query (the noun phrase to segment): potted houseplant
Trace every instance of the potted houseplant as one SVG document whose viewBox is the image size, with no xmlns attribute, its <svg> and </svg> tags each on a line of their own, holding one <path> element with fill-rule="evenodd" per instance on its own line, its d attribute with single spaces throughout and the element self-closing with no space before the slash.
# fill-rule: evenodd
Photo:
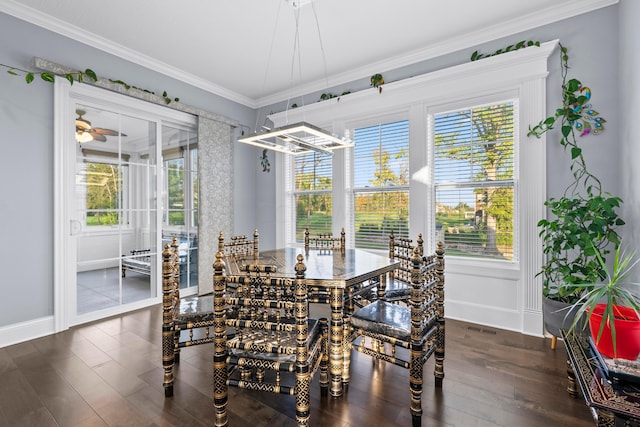
<svg viewBox="0 0 640 427">
<path fill-rule="evenodd" d="M 545 327 L 554 337 L 551 347 L 555 347 L 555 337 L 560 335 L 559 329 L 566 329 L 573 321 L 571 308 L 583 294 L 592 290 L 595 283 L 605 280 L 607 276 L 604 266 L 607 256 L 620 245 L 620 237 L 616 229 L 625 223 L 616 212 L 623 200 L 604 191 L 600 180 L 588 170 L 579 141 L 582 136 L 600 134 L 604 129 L 605 120 L 590 105 L 591 91 L 578 80 L 567 78 L 568 64 L 568 53 L 566 48 L 560 44 L 562 80 L 562 103 L 553 116 L 548 117 L 529 129 L 528 135 L 539 138 L 559 124 L 560 132 L 559 142 L 571 156 L 570 170 L 573 178 L 561 197 L 548 199 L 545 204 L 549 209 L 551 216 L 538 222 L 546 259 L 539 273 L 543 280 L 543 311 Z"/>
<path fill-rule="evenodd" d="M 619 244 L 615 252 L 612 270 L 608 270 L 604 259 L 596 252 L 598 261 L 602 270 L 606 272 L 606 278 L 603 282 L 590 287 L 572 306 L 575 310 L 576 317 L 571 324 L 568 333 L 573 332 L 577 326 L 579 317 L 584 315 L 587 319 L 592 338 L 599 352 L 605 356 L 636 360 L 640 351 L 640 319 L 638 313 L 640 309 L 640 301 L 637 291 L 640 284 L 627 281 L 630 273 L 640 260 L 636 255 L 635 251 L 625 253 Z"/>
</svg>

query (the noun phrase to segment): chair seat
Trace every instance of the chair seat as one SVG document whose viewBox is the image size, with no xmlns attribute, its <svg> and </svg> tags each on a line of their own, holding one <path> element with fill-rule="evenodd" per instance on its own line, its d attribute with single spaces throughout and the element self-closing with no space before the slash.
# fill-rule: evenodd
<svg viewBox="0 0 640 427">
<path fill-rule="evenodd" d="M 385 300 L 392 301 L 406 300 L 410 299 L 411 285 L 401 280 L 393 279 L 388 279 L 385 286 Z M 372 286 L 360 293 L 370 300 L 375 300 L 377 297 L 377 286 Z"/>
<path fill-rule="evenodd" d="M 265 336 L 264 333 L 255 335 L 248 340 L 245 338 L 240 345 L 239 337 L 230 338 L 227 340 L 230 355 L 240 358 L 247 357 L 254 359 L 261 359 L 283 363 L 295 363 L 296 355 L 296 336 L 295 330 L 290 333 L 286 332 L 281 333 L 280 341 L 276 342 L 273 336 Z M 308 319 L 309 329 L 308 339 L 309 347 L 313 347 L 313 343 L 317 340 L 321 338 L 321 329 L 318 319 Z M 253 345 L 261 347 L 261 351 L 255 351 L 247 349 Z M 268 348 L 271 351 L 264 351 Z M 259 344 L 255 343 L 259 341 Z"/>
<path fill-rule="evenodd" d="M 391 279 L 387 281 L 385 288 L 385 295 L 388 300 L 408 299 L 410 296 L 411 287 L 410 284 L 400 280 Z"/>
<path fill-rule="evenodd" d="M 356 328 L 360 328 L 385 335 L 394 337 L 401 340 L 409 340 L 411 333 L 411 311 L 409 307 L 404 306 L 383 301 L 378 300 L 358 310 L 352 315 L 350 320 L 352 325 Z"/>
</svg>

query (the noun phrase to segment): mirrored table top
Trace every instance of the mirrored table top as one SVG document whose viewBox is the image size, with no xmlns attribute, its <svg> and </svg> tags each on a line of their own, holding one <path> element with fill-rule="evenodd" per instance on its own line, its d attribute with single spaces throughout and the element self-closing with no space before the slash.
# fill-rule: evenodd
<svg viewBox="0 0 640 427">
<path fill-rule="evenodd" d="M 311 249 L 307 251 L 302 247 L 288 247 L 265 251 L 261 251 L 258 257 L 225 257 L 225 263 L 230 274 L 236 274 L 243 265 L 250 264 L 275 265 L 279 273 L 294 276 L 295 272 L 294 268 L 299 254 L 303 254 L 303 261 L 306 267 L 306 277 L 308 282 L 319 286 L 334 287 L 344 287 L 360 283 L 391 271 L 400 263 L 396 260 L 392 260 L 387 257 L 358 249 L 334 250 L 327 250 Z"/>
</svg>

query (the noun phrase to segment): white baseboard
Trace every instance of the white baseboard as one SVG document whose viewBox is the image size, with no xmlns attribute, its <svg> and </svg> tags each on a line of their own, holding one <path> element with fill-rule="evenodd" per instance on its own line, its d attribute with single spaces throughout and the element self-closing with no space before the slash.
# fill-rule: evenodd
<svg viewBox="0 0 640 427">
<path fill-rule="evenodd" d="M 5 327 L 0 327 L 0 348 L 16 344 L 33 339 L 53 334 L 55 331 L 55 324 L 53 315 L 28 321 L 10 325 Z"/>
<path fill-rule="evenodd" d="M 523 330 L 523 320 L 519 311 L 497 307 L 494 307 L 481 304 L 475 304 L 464 301 L 457 301 L 445 300 L 445 317 L 486 326 L 528 334 L 531 334 L 527 331 Z"/>
</svg>

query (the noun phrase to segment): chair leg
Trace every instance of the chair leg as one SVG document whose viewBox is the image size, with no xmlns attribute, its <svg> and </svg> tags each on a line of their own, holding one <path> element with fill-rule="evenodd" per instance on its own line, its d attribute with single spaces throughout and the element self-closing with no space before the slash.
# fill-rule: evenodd
<svg viewBox="0 0 640 427">
<path fill-rule="evenodd" d="M 162 350 L 163 354 L 162 359 L 164 374 L 163 384 L 165 393 L 165 397 L 169 397 L 173 396 L 174 368 L 175 359 L 174 350 L 174 335 L 170 324 L 163 324 L 162 341 Z"/>
<path fill-rule="evenodd" d="M 434 353 L 435 365 L 434 369 L 435 385 L 437 387 L 442 387 L 443 379 L 445 375 L 444 372 L 445 344 L 445 324 L 442 320 L 438 327 L 438 336 L 436 349 Z"/>
<path fill-rule="evenodd" d="M 227 370 L 227 355 L 225 351 L 220 351 L 220 346 L 218 342 L 217 350 L 214 354 L 213 359 L 213 391 L 215 416 L 214 425 L 216 427 L 224 427 L 228 426 L 227 404 L 228 400 L 228 390 L 227 381 L 228 377 Z"/>
<path fill-rule="evenodd" d="M 557 342 L 557 338 L 556 336 L 552 336 L 551 345 L 551 349 L 554 350 L 556 349 Z"/>
<path fill-rule="evenodd" d="M 410 364 L 409 368 L 410 384 L 410 410 L 412 418 L 412 422 L 413 426 L 420 426 L 421 422 L 422 411 L 421 402 L 422 396 L 423 368 L 422 357 L 424 353 L 424 347 L 412 341 L 410 352 Z"/>
<path fill-rule="evenodd" d="M 303 365 L 301 366 L 296 366 L 295 383 L 296 416 L 296 420 L 299 427 L 306 427 L 309 425 L 310 409 L 310 374 L 308 365 Z"/>
<path fill-rule="evenodd" d="M 319 382 L 321 390 L 321 396 L 327 396 L 329 388 L 329 377 L 328 373 L 329 367 L 329 352 L 328 329 L 328 318 L 321 318 L 319 319 L 322 337 L 321 352 L 321 358 L 319 370 Z"/>
</svg>

